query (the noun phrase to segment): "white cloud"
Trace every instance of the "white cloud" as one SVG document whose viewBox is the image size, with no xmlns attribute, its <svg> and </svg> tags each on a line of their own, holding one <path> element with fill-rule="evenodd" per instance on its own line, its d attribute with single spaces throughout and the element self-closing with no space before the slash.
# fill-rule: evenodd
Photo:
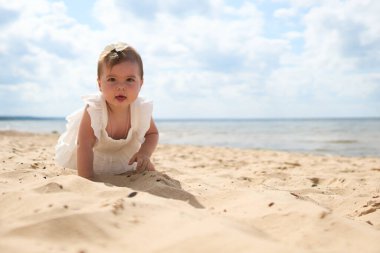
<svg viewBox="0 0 380 253">
<path fill-rule="evenodd" d="M 293 17 L 297 14 L 297 10 L 294 8 L 280 8 L 282 9 L 277 9 L 274 13 L 274 17 L 279 18 L 286 18 Z"/>
<path fill-rule="evenodd" d="M 286 32 L 284 35 L 285 39 L 286 39 L 290 41 L 296 39 L 303 39 L 303 34 L 302 32 L 294 31 L 289 31 L 291 32 Z"/>
<path fill-rule="evenodd" d="M 81 93 L 91 90 L 92 84 L 96 91 L 95 79 L 97 56 L 92 54 L 100 48 L 95 42 L 98 35 L 86 26 L 78 23 L 73 18 L 66 16 L 66 9 L 63 3 L 49 2 L 41 0 L 37 2 L 23 1 L 13 1 L 10 5 L 0 2 L 1 8 L 6 11 L 11 11 L 16 14 L 17 18 L 1 26 L 2 31 L 0 35 L 1 55 L 4 66 L 1 81 L 0 97 L 9 96 L 13 98 L 17 108 L 24 106 L 23 114 L 40 115 L 46 115 L 48 110 L 55 114 L 64 115 L 68 110 L 72 110 L 75 106 L 63 102 L 54 110 L 50 110 L 50 106 L 40 106 L 45 103 L 52 103 L 57 101 L 64 101 L 71 96 L 78 98 Z M 2 108 L 0 114 L 14 113 L 11 108 Z M 39 106 L 31 106 L 38 103 Z"/>
<path fill-rule="evenodd" d="M 334 113 L 316 104 L 334 100 L 337 117 L 347 105 L 357 117 L 362 112 L 364 103 L 380 105 L 380 92 L 378 71 L 380 67 L 380 18 L 380 1 L 356 1 L 281 1 L 281 6 L 272 15 L 280 19 L 294 18 L 291 22 L 302 22 L 289 28 L 285 23 L 278 38 L 265 36 L 267 17 L 251 0 L 234 6 L 222 0 L 198 1 L 159 1 L 154 4 L 150 1 L 122 1 L 99 0 L 94 4 L 93 15 L 102 24 L 96 30 L 68 15 L 64 2 L 50 2 L 46 0 L 9 2 L 0 0 L 0 14 L 6 18 L 0 19 L 0 63 L 4 66 L 0 73 L 0 99 L 13 96 L 18 109 L 12 112 L 12 108 L 0 109 L 0 114 L 16 113 L 40 115 L 55 114 L 64 115 L 81 105 L 80 95 L 96 91 L 96 63 L 98 55 L 104 46 L 110 42 L 123 40 L 131 44 L 142 54 L 146 73 L 143 94 L 154 99 L 156 104 L 155 111 L 158 117 L 268 117 L 305 115 L 305 107 L 314 110 L 316 115 Z M 48 102 L 55 108 L 40 106 Z M 373 110 L 366 111 L 373 114 Z"/>
</svg>

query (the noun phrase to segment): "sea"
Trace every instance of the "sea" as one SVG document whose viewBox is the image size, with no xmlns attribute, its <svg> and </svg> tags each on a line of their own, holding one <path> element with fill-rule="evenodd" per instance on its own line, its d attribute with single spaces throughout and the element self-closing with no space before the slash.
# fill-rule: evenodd
<svg viewBox="0 0 380 253">
<path fill-rule="evenodd" d="M 380 157 L 380 118 L 324 118 L 320 119 L 156 119 L 156 123 L 160 133 L 160 143 L 165 144 L 193 145 L 202 146 L 217 146 L 249 149 L 272 150 L 307 153 L 314 154 L 362 157 Z M 37 133 L 64 133 L 66 122 L 64 118 L 7 117 L 0 117 L 0 131 L 10 130 Z"/>
</svg>

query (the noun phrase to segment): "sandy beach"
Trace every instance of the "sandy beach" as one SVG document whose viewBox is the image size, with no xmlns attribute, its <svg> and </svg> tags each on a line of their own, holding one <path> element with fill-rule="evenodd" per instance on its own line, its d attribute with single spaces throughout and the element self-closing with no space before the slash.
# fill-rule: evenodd
<svg viewBox="0 0 380 253">
<path fill-rule="evenodd" d="M 14 132 L 0 132 L 0 253 L 31 252 L 73 252 L 77 253 L 104 252 L 359 252 L 380 252 L 380 158 L 370 158 L 327 156 L 320 156 L 296 153 L 211 147 L 160 145 L 153 158 L 157 171 L 130 175 L 106 176 L 96 179 L 104 182 L 94 182 L 78 177 L 75 171 L 57 167 L 54 163 L 54 149 L 58 134 L 30 134 Z"/>
</svg>

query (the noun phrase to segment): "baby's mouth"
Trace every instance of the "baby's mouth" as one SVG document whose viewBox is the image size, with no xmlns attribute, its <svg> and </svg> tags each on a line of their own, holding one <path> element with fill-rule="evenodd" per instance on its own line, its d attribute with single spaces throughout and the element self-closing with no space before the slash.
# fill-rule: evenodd
<svg viewBox="0 0 380 253">
<path fill-rule="evenodd" d="M 119 101 L 120 102 L 121 102 L 127 99 L 127 97 L 123 95 L 118 95 L 114 97 L 116 98 L 115 99 Z"/>
</svg>

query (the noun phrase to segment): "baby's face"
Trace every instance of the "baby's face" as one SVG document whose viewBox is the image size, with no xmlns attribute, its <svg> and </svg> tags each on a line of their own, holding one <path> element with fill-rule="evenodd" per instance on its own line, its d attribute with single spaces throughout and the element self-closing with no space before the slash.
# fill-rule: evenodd
<svg viewBox="0 0 380 253">
<path fill-rule="evenodd" d="M 137 63 L 126 61 L 115 65 L 111 68 L 107 68 L 104 64 L 102 74 L 98 80 L 99 88 L 112 110 L 113 109 L 127 107 L 137 99 L 140 89 L 143 83 L 143 80 L 141 80 L 139 67 Z"/>
</svg>

